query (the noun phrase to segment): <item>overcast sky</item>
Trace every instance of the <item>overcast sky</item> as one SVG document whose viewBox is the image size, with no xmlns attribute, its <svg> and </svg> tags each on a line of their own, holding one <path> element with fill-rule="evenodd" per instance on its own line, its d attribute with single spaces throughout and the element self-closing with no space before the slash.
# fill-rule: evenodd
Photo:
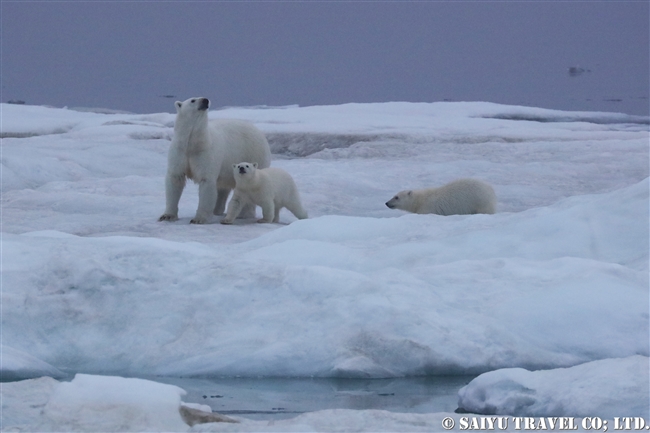
<svg viewBox="0 0 650 433">
<path fill-rule="evenodd" d="M 203 95 L 213 100 L 213 107 L 251 105 L 312 105 L 396 101 L 428 102 L 445 100 L 486 101 L 563 109 L 613 111 L 649 115 L 650 14 L 648 1 L 534 1 L 310 2 L 66 1 L 1 1 L 2 101 L 23 100 L 30 104 L 113 108 L 141 113 L 174 111 L 173 101 Z M 570 66 L 586 70 L 577 76 L 569 75 Z"/>
</svg>

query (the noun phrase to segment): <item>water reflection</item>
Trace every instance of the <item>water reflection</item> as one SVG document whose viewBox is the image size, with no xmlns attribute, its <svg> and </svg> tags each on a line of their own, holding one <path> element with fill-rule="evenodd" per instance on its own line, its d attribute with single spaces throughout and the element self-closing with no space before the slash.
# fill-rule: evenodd
<svg viewBox="0 0 650 433">
<path fill-rule="evenodd" d="M 163 377 L 150 378 L 155 381 L 176 385 L 188 391 L 183 401 L 209 405 L 213 411 L 228 415 L 238 416 L 254 419 L 274 419 L 287 418 L 306 412 L 327 409 L 378 409 L 399 412 L 421 413 L 452 412 L 457 408 L 457 391 L 475 376 L 432 376 L 391 379 L 306 379 L 284 378 L 230 378 L 194 379 Z"/>
</svg>

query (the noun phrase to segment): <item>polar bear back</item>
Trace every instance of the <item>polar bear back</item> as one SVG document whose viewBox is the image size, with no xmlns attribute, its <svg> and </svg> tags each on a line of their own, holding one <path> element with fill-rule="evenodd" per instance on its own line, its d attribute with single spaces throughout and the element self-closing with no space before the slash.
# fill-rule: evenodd
<svg viewBox="0 0 650 433">
<path fill-rule="evenodd" d="M 496 196 L 492 187 L 486 183 L 475 179 L 459 179 L 438 188 L 431 188 L 422 190 L 419 192 L 414 191 L 417 200 L 416 213 L 432 213 L 440 215 L 475 214 L 491 214 L 495 213 L 496 205 Z"/>
<path fill-rule="evenodd" d="M 457 215 L 468 214 L 494 214 L 496 209 L 496 195 L 492 187 L 487 183 L 474 179 L 460 179 L 437 188 L 431 188 L 401 192 L 388 202 L 392 207 L 419 214 Z"/>
<path fill-rule="evenodd" d="M 212 138 L 213 143 L 222 143 L 223 155 L 218 180 L 219 188 L 223 188 L 234 189 L 236 185 L 232 170 L 232 166 L 242 161 L 247 161 L 256 162 L 259 168 L 266 168 L 270 166 L 271 158 L 270 149 L 264 134 L 251 123 L 246 121 L 234 119 L 214 119 L 209 122 L 210 133 Z M 239 144 L 234 147 L 233 143 Z"/>
<path fill-rule="evenodd" d="M 298 195 L 297 187 L 293 179 L 289 173 L 282 169 L 274 167 L 269 167 L 262 170 L 258 169 L 255 176 L 259 176 L 258 182 L 266 189 L 265 193 L 269 196 L 273 197 L 274 202 L 283 206 L 287 205 L 284 203 L 292 203 Z"/>
</svg>

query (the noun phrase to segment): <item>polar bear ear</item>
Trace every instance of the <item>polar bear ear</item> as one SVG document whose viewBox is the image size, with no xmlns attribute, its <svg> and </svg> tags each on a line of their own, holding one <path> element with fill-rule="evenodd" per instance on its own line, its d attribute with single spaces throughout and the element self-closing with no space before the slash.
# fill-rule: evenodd
<svg viewBox="0 0 650 433">
<path fill-rule="evenodd" d="M 253 167 L 257 169 L 258 167 L 258 163 L 254 162 L 253 165 Z"/>
<path fill-rule="evenodd" d="M 177 112 L 180 112 L 180 110 L 182 106 L 182 102 L 181 101 L 177 101 L 176 100 L 175 105 Z"/>
<path fill-rule="evenodd" d="M 232 165 L 233 169 L 237 168 L 238 164 L 234 164 Z"/>
<path fill-rule="evenodd" d="M 412 194 L 412 190 L 409 190 L 407 194 L 409 196 L 413 195 Z"/>
</svg>

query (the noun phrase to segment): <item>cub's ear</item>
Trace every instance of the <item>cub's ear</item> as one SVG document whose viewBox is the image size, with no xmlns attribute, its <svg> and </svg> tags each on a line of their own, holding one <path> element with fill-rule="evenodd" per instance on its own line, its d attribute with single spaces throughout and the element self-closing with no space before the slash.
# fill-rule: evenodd
<svg viewBox="0 0 650 433">
<path fill-rule="evenodd" d="M 234 164 L 232 165 L 233 169 L 237 167 L 237 164 Z"/>
<path fill-rule="evenodd" d="M 253 163 L 253 167 L 256 168 L 258 168 L 258 163 L 254 162 L 256 163 Z"/>
<path fill-rule="evenodd" d="M 412 190 L 409 190 L 408 192 L 408 196 L 411 196 L 412 194 Z"/>
<path fill-rule="evenodd" d="M 181 101 L 177 101 L 176 100 L 175 105 L 177 112 L 179 112 L 182 106 L 182 102 Z"/>
</svg>

